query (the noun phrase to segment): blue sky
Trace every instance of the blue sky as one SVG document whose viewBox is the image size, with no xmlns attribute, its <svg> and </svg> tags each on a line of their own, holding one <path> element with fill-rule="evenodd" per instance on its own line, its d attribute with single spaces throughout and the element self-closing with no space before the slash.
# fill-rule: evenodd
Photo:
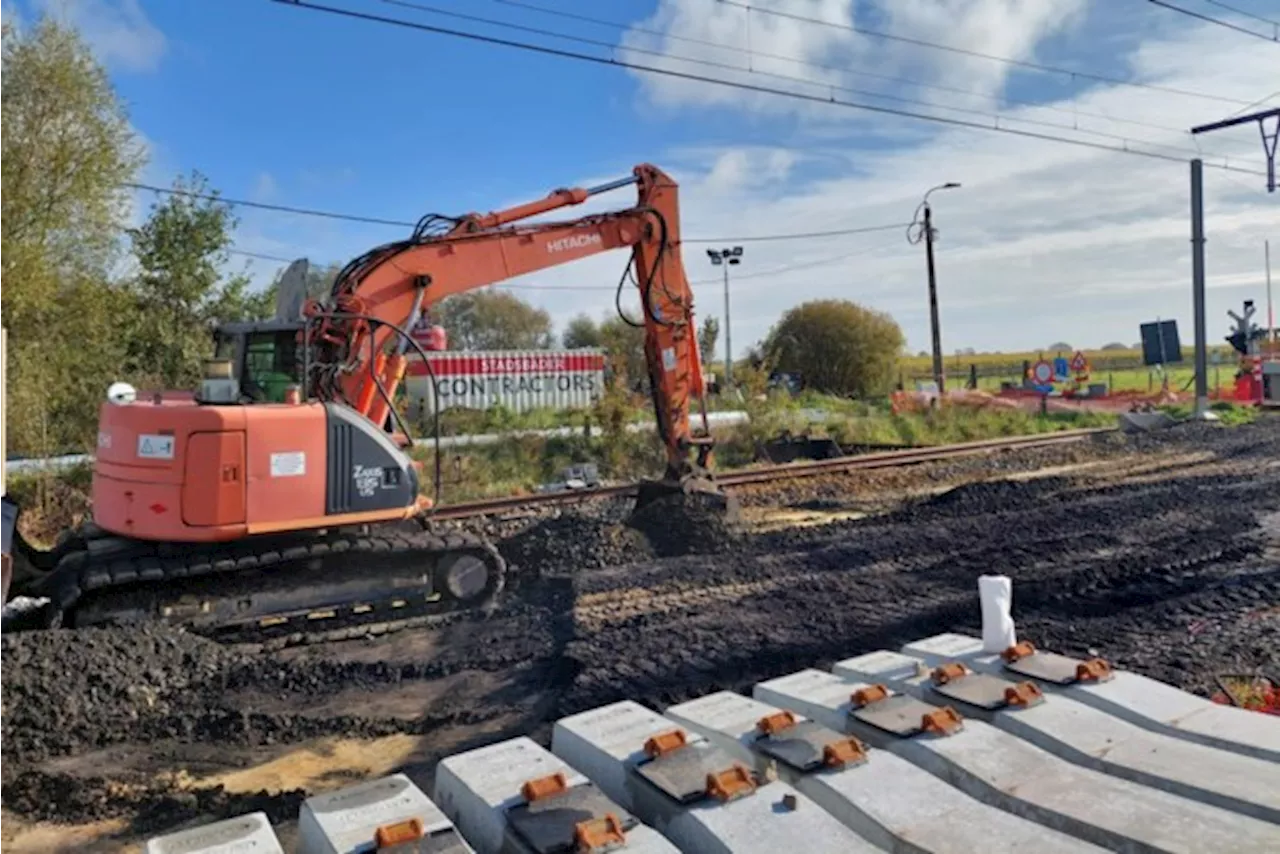
<svg viewBox="0 0 1280 854">
<path fill-rule="evenodd" d="M 965 188 L 934 199 L 944 238 L 939 247 L 945 348 L 1016 349 L 1063 339 L 1089 345 L 1136 340 L 1137 324 L 1158 315 L 1179 317 L 1189 338 L 1185 165 L 946 127 L 636 73 L 318 13 L 262 0 L 20 0 L 20 18 L 49 8 L 77 23 L 105 62 L 152 154 L 144 179 L 166 186 L 177 173 L 197 168 L 228 197 L 408 220 L 425 213 L 488 210 L 542 195 L 555 187 L 625 174 L 635 162 L 657 162 L 683 183 L 685 236 L 728 236 L 850 228 L 908 220 L 923 189 L 957 179 Z M 1280 45 L 1246 37 L 1134 0 L 1072 0 L 1030 4 L 1004 0 L 770 0 L 758 6 L 1031 61 L 1225 96 L 1218 102 L 1041 73 L 742 9 L 712 0 L 526 0 L 555 10 L 632 24 L 632 30 L 599 26 L 492 0 L 405 1 L 606 42 L 614 50 L 463 21 L 382 0 L 322 0 L 330 5 L 640 61 L 762 85 L 869 102 L 869 93 L 934 102 L 934 107 L 878 99 L 875 103 L 975 121 L 996 110 L 1022 128 L 1119 146 L 1119 136 L 1188 149 L 1195 143 L 1176 130 L 1266 98 L 1280 77 Z M 927 346 L 922 259 L 899 232 L 830 240 L 751 244 L 734 291 L 735 351 L 762 337 L 782 310 L 804 299 L 845 295 L 890 312 L 903 324 L 913 350 Z M 1274 197 L 1261 192 L 1263 178 L 1210 170 L 1212 313 L 1259 294 L 1261 239 L 1280 243 Z M 338 262 L 400 234 L 400 230 L 242 209 L 236 245 L 249 252 Z M 515 283 L 520 295 L 547 307 L 560 323 L 579 310 L 603 317 L 623 258 L 608 256 Z M 1261 164 L 1256 128 L 1204 139 L 1202 148 Z M 701 247 L 687 246 L 684 258 L 694 281 L 712 276 Z M 1280 18 L 1273 0 L 1236 0 L 1239 7 Z M 281 265 L 241 258 L 261 284 Z M 720 314 L 719 288 L 699 284 L 707 312 Z M 821 79 L 839 91 L 779 79 L 777 75 Z M 623 190 L 596 207 L 625 207 L 632 198 Z M 746 61 L 749 39 L 753 74 L 721 67 Z M 1200 11 L 1225 14 L 1197 0 L 1185 0 Z"/>
</svg>

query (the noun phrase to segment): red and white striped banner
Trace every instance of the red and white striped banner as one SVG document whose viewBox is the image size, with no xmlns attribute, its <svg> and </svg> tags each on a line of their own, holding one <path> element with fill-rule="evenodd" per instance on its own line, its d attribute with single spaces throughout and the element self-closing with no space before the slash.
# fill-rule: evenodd
<svg viewBox="0 0 1280 854">
<path fill-rule="evenodd" d="M 444 351 L 427 353 L 441 408 L 458 407 L 484 409 L 500 405 L 516 411 L 544 408 L 584 408 L 593 405 L 603 392 L 605 356 L 599 349 L 557 351 L 486 351 L 476 352 Z M 425 412 L 431 411 L 432 397 L 427 366 L 419 359 L 412 359 L 407 367 L 406 390 L 416 407 Z"/>
</svg>

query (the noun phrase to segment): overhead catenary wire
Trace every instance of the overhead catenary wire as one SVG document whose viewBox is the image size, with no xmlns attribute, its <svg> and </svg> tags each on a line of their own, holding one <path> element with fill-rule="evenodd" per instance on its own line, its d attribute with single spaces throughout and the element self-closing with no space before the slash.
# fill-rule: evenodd
<svg viewBox="0 0 1280 854">
<path fill-rule="evenodd" d="M 482 34 L 325 5 L 307 0 L 270 0 L 295 8 L 317 11 L 374 23 L 379 23 L 570 59 L 747 91 L 899 117 L 924 120 L 955 127 L 987 131 L 1117 153 L 1121 153 L 1183 164 L 1187 158 L 1032 131 L 986 124 L 896 108 L 801 93 L 755 84 L 726 80 L 709 76 L 607 57 L 603 57 Z M 1207 160 L 1202 164 L 1207 167 L 1261 176 L 1264 171 L 1237 166 L 1227 162 L 1219 163 Z"/>
<path fill-rule="evenodd" d="M 280 256 L 246 250 L 232 248 L 225 251 L 231 254 L 242 256 L 257 260 L 262 260 L 287 264 L 293 263 L 294 259 L 287 258 Z"/>
<path fill-rule="evenodd" d="M 740 8 L 753 13 L 788 19 L 851 32 L 870 37 L 884 39 L 986 60 L 1044 73 L 1051 73 L 1118 85 L 1145 89 L 1183 96 L 1239 104 L 1245 103 L 1232 97 L 1148 83 L 1137 82 L 1102 74 L 995 55 L 957 46 L 860 27 L 806 16 L 771 8 L 756 6 L 737 0 L 708 0 L 712 2 Z M 275 0 L 279 2 L 294 2 L 294 0 Z"/>
<path fill-rule="evenodd" d="M 126 182 L 123 186 L 138 190 L 216 201 L 234 207 L 243 207 L 290 214 L 398 227 L 412 227 L 416 223 L 406 220 L 398 220 L 292 206 L 271 204 L 224 196 L 214 193 L 201 193 L 134 182 Z M 682 238 L 683 243 L 707 244 L 729 242 L 778 241 L 829 238 L 902 228 L 902 224 L 892 223 L 826 231 L 725 237 Z M 283 261 L 287 263 L 289 259 L 241 250 L 232 250 L 237 254 L 268 260 Z"/>
<path fill-rule="evenodd" d="M 1165 0 L 1148 0 L 1148 2 L 1159 7 L 1172 11 L 1218 26 L 1268 41 L 1277 42 L 1280 38 L 1268 35 L 1189 9 L 1176 5 Z"/>
<path fill-rule="evenodd" d="M 886 224 L 826 231 L 748 236 L 740 236 L 709 238 L 684 238 L 682 242 L 695 244 L 755 242 L 778 241 L 804 239 L 817 239 L 893 230 L 905 227 L 905 223 Z"/>
<path fill-rule="evenodd" d="M 1262 105 L 1280 95 L 1280 90 L 1278 90 L 1258 100 L 1245 105 L 1225 118 L 1234 118 L 1245 113 L 1254 108 Z"/>
<path fill-rule="evenodd" d="M 1217 0 L 1202 0 L 1202 2 L 1209 4 L 1241 16 L 1274 26 L 1280 26 L 1280 21 L 1264 17 Z"/>
<path fill-rule="evenodd" d="M 822 267 L 858 256 L 864 255 L 886 247 L 878 245 L 824 258 L 733 276 L 733 281 L 770 276 L 776 276 L 801 270 Z M 511 284 L 495 283 L 494 287 L 547 291 L 614 291 L 616 287 L 605 285 L 547 285 L 515 283 Z M 268 254 L 236 249 L 228 249 L 230 253 L 251 258 L 282 263 L 292 263 L 293 259 Z M 688 281 L 689 286 L 722 286 L 722 279 L 718 278 Z M 876 231 L 903 228 L 901 224 L 876 227 Z M 866 233 L 856 230 L 851 233 Z"/>
<path fill-rule="evenodd" d="M 215 193 L 201 193 L 193 191 L 168 188 L 137 182 L 124 182 L 122 186 L 137 190 L 154 192 L 160 194 L 181 196 L 219 202 L 236 207 L 243 207 L 311 217 L 397 227 L 413 228 L 417 224 L 413 221 L 398 220 L 275 204 L 225 197 Z"/>
<path fill-rule="evenodd" d="M 990 119 L 997 123 L 1008 122 L 1084 134 L 1118 141 L 1127 147 L 1132 144 L 1166 149 L 1187 155 L 1227 157 L 1202 150 L 1198 142 L 1193 143 L 1195 150 L 1165 143 L 1122 135 L 1080 126 L 1078 119 L 1083 114 L 1076 112 L 1072 123 L 1068 124 L 1012 115 L 995 111 L 957 106 L 789 75 L 776 73 L 714 60 L 686 56 L 634 46 L 619 46 L 611 42 L 460 12 L 410 0 L 376 0 L 384 4 L 539 36 L 559 39 L 614 51 L 618 50 L 657 58 L 820 88 L 824 91 L 837 91 L 865 97 Z M 1160 127 L 1181 136 L 1190 136 L 1185 128 Z M 1055 109 L 1039 105 L 1029 105 L 1035 109 Z"/>
<path fill-rule="evenodd" d="M 815 62 L 788 55 L 750 49 L 711 40 L 637 26 L 626 22 L 604 19 L 558 9 L 545 7 L 522 0 L 490 0 L 495 3 L 569 20 L 664 38 L 679 42 L 709 47 L 725 51 L 794 64 L 798 66 L 866 78 L 907 84 L 921 88 L 984 99 L 990 98 L 988 93 L 911 78 L 880 73 L 861 68 L 853 68 L 830 63 Z M 1071 115 L 1075 118 L 1087 118 L 1188 135 L 1186 128 L 1096 112 L 1004 97 L 1004 102 L 1012 106 L 1032 108 Z M 828 85 L 820 81 L 813 81 L 814 85 Z"/>
</svg>

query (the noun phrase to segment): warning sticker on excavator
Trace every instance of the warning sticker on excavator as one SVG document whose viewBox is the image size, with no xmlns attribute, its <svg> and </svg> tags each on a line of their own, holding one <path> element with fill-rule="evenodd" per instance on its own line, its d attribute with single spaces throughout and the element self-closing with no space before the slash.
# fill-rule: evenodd
<svg viewBox="0 0 1280 854">
<path fill-rule="evenodd" d="M 677 364 L 676 356 L 673 348 L 664 348 L 662 351 L 662 358 L 664 370 L 668 372 L 675 371 Z"/>
<path fill-rule="evenodd" d="M 305 452 L 283 452 L 270 454 L 270 477 L 280 477 L 303 476 L 306 472 L 306 457 Z"/>
<path fill-rule="evenodd" d="M 139 434 L 137 441 L 137 457 L 145 459 L 163 459 L 170 460 L 174 458 L 175 438 L 171 435 Z"/>
</svg>

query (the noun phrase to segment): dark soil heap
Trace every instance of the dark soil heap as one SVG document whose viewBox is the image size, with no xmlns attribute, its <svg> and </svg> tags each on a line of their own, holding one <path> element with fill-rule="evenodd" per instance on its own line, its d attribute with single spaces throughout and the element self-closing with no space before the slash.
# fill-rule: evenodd
<svg viewBox="0 0 1280 854">
<path fill-rule="evenodd" d="M 628 525 L 643 536 L 657 556 L 666 558 L 695 554 L 717 554 L 733 548 L 742 538 L 724 507 L 723 498 L 705 496 L 699 493 L 675 494 L 655 500 L 636 510 L 628 521 Z"/>
<path fill-rule="evenodd" d="M 508 563 L 513 576 L 521 581 L 550 576 L 570 576 L 581 570 L 621 565 L 653 558 L 653 550 L 640 533 L 623 525 L 599 519 L 575 515 L 565 515 L 538 522 L 501 544 L 500 551 Z"/>
<path fill-rule="evenodd" d="M 4 664 L 3 697 L 3 743 L 5 751 L 27 761 L 111 744 L 149 730 L 180 707 L 189 707 L 204 692 L 220 690 L 222 675 L 238 654 L 200 637 L 160 627 L 140 629 L 90 629 L 23 632 L 5 635 L 0 641 Z"/>
</svg>

